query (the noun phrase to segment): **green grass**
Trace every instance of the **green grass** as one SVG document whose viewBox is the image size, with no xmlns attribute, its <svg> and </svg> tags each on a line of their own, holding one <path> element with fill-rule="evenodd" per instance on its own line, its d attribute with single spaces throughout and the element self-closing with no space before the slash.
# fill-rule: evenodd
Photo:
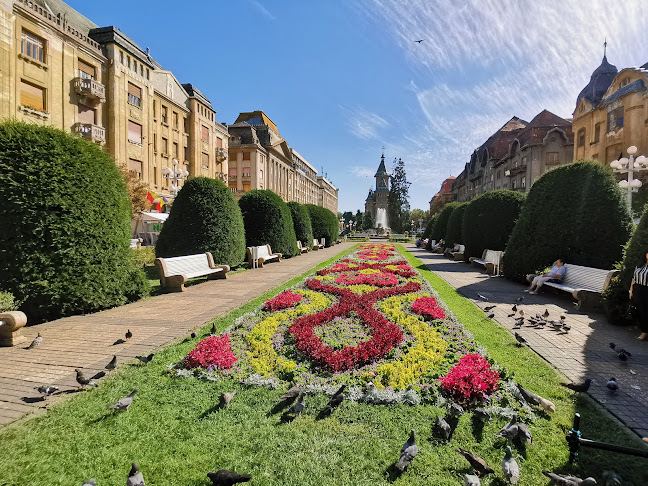
<svg viewBox="0 0 648 486">
<path fill-rule="evenodd" d="M 314 418 L 327 399 L 322 396 L 308 397 L 304 418 L 283 424 L 279 415 L 266 416 L 283 391 L 246 387 L 227 380 L 216 382 L 171 378 L 165 367 L 191 350 L 196 341 L 185 339 L 162 350 L 148 366 L 125 365 L 96 388 L 56 405 L 44 415 L 0 431 L 0 485 L 45 484 L 49 486 L 81 484 L 90 477 L 96 477 L 98 486 L 124 484 L 132 460 L 137 461 L 148 485 L 209 485 L 206 473 L 223 467 L 254 475 L 253 485 L 423 485 L 438 486 L 463 484 L 463 474 L 469 471 L 467 462 L 453 450 L 458 446 L 472 450 L 485 457 L 497 473 L 481 483 L 485 485 L 504 485 L 500 468 L 504 442 L 493 436 L 505 422 L 497 420 L 486 426 L 481 436 L 474 436 L 469 415 L 463 415 L 450 445 L 427 440 L 435 416 L 442 411 L 432 406 L 374 406 L 344 402 L 332 417 L 319 421 Z M 521 485 L 548 485 L 540 468 L 562 468 L 567 460 L 564 433 L 569 429 L 574 408 L 574 397 L 556 386 L 561 378 L 543 361 L 529 350 L 516 348 L 509 333 L 484 317 L 484 313 L 429 271 L 419 268 L 457 315 L 498 362 L 514 372 L 516 379 L 555 402 L 559 410 L 550 419 L 542 418 L 531 424 L 536 444 L 527 448 L 527 461 L 517 455 L 523 471 Z M 630 445 L 637 441 L 619 429 L 594 403 L 578 402 L 587 436 Z M 597 473 L 613 465 L 627 480 L 633 479 L 638 486 L 646 464 L 623 456 L 583 450 L 580 464 Z M 386 474 L 387 467 L 394 462 L 411 428 L 418 430 L 420 453 L 408 471 L 393 482 Z M 222 330 L 242 314 L 256 308 L 263 300 L 300 281 L 304 274 L 213 322 Z M 112 414 L 106 405 L 129 393 L 135 386 L 141 389 L 128 413 Z M 215 411 L 221 391 L 240 390 L 228 409 Z M 420 267 L 422 262 L 406 254 L 412 266 Z"/>
</svg>

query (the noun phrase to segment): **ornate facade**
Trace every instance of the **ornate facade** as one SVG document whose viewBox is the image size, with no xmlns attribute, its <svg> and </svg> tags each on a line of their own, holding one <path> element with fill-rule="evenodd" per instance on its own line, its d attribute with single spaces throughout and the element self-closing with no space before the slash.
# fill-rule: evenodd
<svg viewBox="0 0 648 486">
<path fill-rule="evenodd" d="M 365 202 L 365 211 L 371 214 L 375 223 L 376 227 L 389 228 L 389 224 L 388 220 L 387 211 L 389 199 L 390 183 L 390 174 L 387 170 L 385 164 L 385 157 L 383 152 L 378 169 L 375 175 L 376 183 L 375 190 L 370 189 Z"/>
</svg>

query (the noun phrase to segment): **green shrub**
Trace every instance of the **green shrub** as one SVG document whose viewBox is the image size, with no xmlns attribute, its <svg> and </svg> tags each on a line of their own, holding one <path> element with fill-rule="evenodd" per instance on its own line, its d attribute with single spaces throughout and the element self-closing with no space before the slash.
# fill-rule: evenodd
<svg viewBox="0 0 648 486">
<path fill-rule="evenodd" d="M 141 297 L 147 292 L 147 281 L 143 272 L 135 266 L 130 252 L 131 212 L 128 192 L 119 170 L 110 156 L 97 145 L 54 128 L 10 121 L 0 124 L 0 260 L 0 288 L 13 294 L 30 320 L 35 321 L 94 311 L 122 304 Z"/>
<path fill-rule="evenodd" d="M 455 202 L 444 205 L 445 206 L 438 214 L 435 222 L 430 234 L 430 240 L 425 248 L 429 250 L 431 249 L 431 241 L 434 240 L 438 242 L 446 236 L 448 222 L 453 211 L 461 203 Z M 445 246 L 451 246 L 452 242 L 445 241 Z"/>
<path fill-rule="evenodd" d="M 17 304 L 13 295 L 9 292 L 0 291 L 0 313 L 14 311 L 18 308 Z"/>
<path fill-rule="evenodd" d="M 187 181 L 175 199 L 168 218 L 162 227 L 155 250 L 157 257 L 172 257 L 211 252 L 216 264 L 225 264 L 233 267 L 241 264 L 245 257 L 245 238 L 242 215 L 237 203 L 229 188 L 220 181 L 204 177 L 196 177 Z"/>
<path fill-rule="evenodd" d="M 269 244 L 273 252 L 279 252 L 285 257 L 292 257 L 298 252 L 296 237 L 290 210 L 280 196 L 269 190 L 252 190 L 245 193 L 239 201 L 245 227 L 246 246 L 256 246 Z"/>
<path fill-rule="evenodd" d="M 318 239 L 325 238 L 326 247 L 331 246 L 337 239 L 339 232 L 339 222 L 337 216 L 329 210 L 323 207 L 310 204 L 306 204 L 305 206 L 309 213 L 311 221 L 313 237 Z"/>
<path fill-rule="evenodd" d="M 301 241 L 303 246 L 312 246 L 313 239 L 313 235 L 310 215 L 306 207 L 295 201 L 287 203 L 291 213 L 295 234 L 298 241 Z"/>
<path fill-rule="evenodd" d="M 459 203 L 449 217 L 445 236 L 445 240 L 449 245 L 453 245 L 455 243 L 464 244 L 463 229 L 464 214 L 468 203 Z"/>
<path fill-rule="evenodd" d="M 503 270 L 506 277 L 521 282 L 525 282 L 525 275 L 546 267 L 558 258 L 570 263 L 604 269 L 609 269 L 621 258 L 624 247 L 631 233 L 632 222 L 626 201 L 610 169 L 595 161 L 581 161 L 562 166 L 547 172 L 537 180 L 531 188 L 507 245 L 503 260 Z"/>
<path fill-rule="evenodd" d="M 155 248 L 150 246 L 143 246 L 139 248 L 131 248 L 131 249 L 136 266 L 140 268 L 147 266 L 153 265 L 155 258 Z"/>
<path fill-rule="evenodd" d="M 433 228 L 436 223 L 437 217 L 438 219 L 438 214 L 434 214 L 436 215 L 431 216 L 422 234 L 422 239 L 429 238 L 431 234 Z"/>
<path fill-rule="evenodd" d="M 485 249 L 497 250 L 501 251 L 505 250 L 507 242 L 514 228 L 525 200 L 525 195 L 519 192 L 507 190 L 496 190 L 487 192 L 470 201 L 466 209 L 463 220 L 463 232 L 465 249 L 464 258 L 467 262 L 470 257 L 481 257 Z"/>
</svg>

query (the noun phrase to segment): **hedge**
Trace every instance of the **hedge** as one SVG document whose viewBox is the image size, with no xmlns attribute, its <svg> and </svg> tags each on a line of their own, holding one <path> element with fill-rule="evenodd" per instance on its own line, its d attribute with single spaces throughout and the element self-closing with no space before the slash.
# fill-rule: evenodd
<svg viewBox="0 0 648 486">
<path fill-rule="evenodd" d="M 447 229 L 447 225 L 451 215 L 454 210 L 460 203 L 454 202 L 445 205 L 443 209 L 440 212 L 431 231 L 428 244 L 425 249 L 431 250 L 431 241 L 434 240 L 438 242 L 442 239 L 445 239 Z M 446 246 L 451 246 L 452 242 L 445 241 Z"/>
<path fill-rule="evenodd" d="M 519 192 L 507 190 L 496 190 L 487 192 L 470 201 L 464 214 L 463 223 L 463 232 L 465 249 L 464 258 L 468 262 L 470 257 L 481 257 L 485 249 L 504 251 L 517 220 L 525 200 L 525 195 Z"/>
<path fill-rule="evenodd" d="M 256 190 L 247 191 L 239 201 L 245 227 L 246 246 L 270 245 L 273 252 L 279 252 L 285 257 L 292 257 L 298 253 L 295 231 L 290 210 L 280 196 L 269 190 Z"/>
<path fill-rule="evenodd" d="M 188 180 L 175 198 L 168 218 L 162 227 L 156 246 L 156 257 L 171 257 L 210 252 L 216 264 L 225 264 L 233 267 L 241 264 L 245 257 L 245 238 L 242 215 L 237 203 L 229 188 L 221 181 L 204 177 L 197 177 Z"/>
<path fill-rule="evenodd" d="M 141 297 L 148 292 L 146 275 L 134 265 L 130 249 L 131 225 L 131 208 L 126 185 L 113 159 L 100 147 L 79 137 L 54 128 L 11 121 L 0 124 L 0 259 L 0 290 L 12 293 L 30 320 L 37 321 L 90 312 L 123 304 Z"/>
<path fill-rule="evenodd" d="M 630 236 L 632 228 L 632 221 L 626 201 L 610 168 L 594 161 L 580 161 L 556 168 L 545 173 L 532 186 L 510 238 L 503 259 L 503 270 L 506 277 L 521 282 L 525 282 L 525 275 L 546 268 L 559 257 L 569 263 L 609 270 L 622 256 L 623 248 Z"/>
<path fill-rule="evenodd" d="M 438 217 L 438 214 L 434 214 L 436 215 L 431 216 L 426 226 L 422 235 L 422 239 L 429 238 L 431 234 L 433 228 L 435 224 Z"/>
<path fill-rule="evenodd" d="M 445 241 L 451 246 L 455 243 L 464 244 L 463 229 L 464 214 L 468 203 L 459 203 L 451 214 L 448 221 L 445 237 Z"/>
<path fill-rule="evenodd" d="M 302 204 L 293 201 L 287 203 L 288 207 L 290 210 L 296 237 L 297 240 L 302 242 L 302 246 L 312 246 L 313 238 L 312 226 L 309 212 Z"/>
<path fill-rule="evenodd" d="M 318 239 L 325 238 L 325 246 L 328 247 L 332 245 L 337 239 L 339 232 L 339 222 L 337 216 L 329 210 L 323 207 L 311 204 L 306 204 L 305 206 L 309 213 L 312 227 L 313 237 Z"/>
</svg>

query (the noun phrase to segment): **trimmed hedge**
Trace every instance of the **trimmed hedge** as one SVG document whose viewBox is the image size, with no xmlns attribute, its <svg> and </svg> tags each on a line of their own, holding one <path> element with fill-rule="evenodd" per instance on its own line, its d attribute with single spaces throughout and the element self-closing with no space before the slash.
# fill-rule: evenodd
<svg viewBox="0 0 648 486">
<path fill-rule="evenodd" d="M 464 244 L 463 227 L 464 216 L 468 203 L 460 203 L 451 214 L 448 221 L 445 240 L 449 245 L 453 245 L 455 243 Z"/>
<path fill-rule="evenodd" d="M 463 222 L 463 233 L 465 249 L 464 256 L 465 261 L 469 261 L 469 257 L 481 257 L 485 249 L 504 251 L 507 243 L 514 228 L 525 200 L 525 194 L 509 190 L 496 190 L 487 192 L 470 201 L 465 211 Z"/>
<path fill-rule="evenodd" d="M 610 168 L 594 161 L 580 161 L 556 168 L 547 172 L 537 180 L 531 189 L 507 245 L 503 260 L 504 276 L 525 283 L 525 275 L 545 268 L 558 258 L 562 258 L 565 262 L 608 270 L 622 257 L 623 248 L 631 234 L 632 222 L 625 198 L 618 186 Z"/>
<path fill-rule="evenodd" d="M 312 246 L 313 240 L 313 235 L 311 221 L 309 212 L 302 204 L 293 201 L 287 203 L 288 207 L 290 210 L 296 237 L 297 240 L 302 242 L 302 246 Z"/>
<path fill-rule="evenodd" d="M 424 230 L 422 235 L 422 239 L 429 238 L 431 234 L 433 228 L 436 223 L 437 217 L 438 219 L 438 214 L 434 214 L 436 215 L 431 216 Z"/>
<path fill-rule="evenodd" d="M 0 260 L 0 290 L 11 292 L 31 321 L 37 321 L 90 312 L 123 304 L 147 294 L 148 286 L 145 274 L 134 265 L 130 249 L 131 225 L 131 207 L 125 183 L 112 158 L 97 145 L 52 127 L 10 121 L 0 124 Z"/>
<path fill-rule="evenodd" d="M 434 226 L 431 231 L 428 244 L 425 249 L 431 250 L 431 241 L 434 240 L 438 242 L 446 236 L 448 222 L 454 210 L 461 203 L 455 202 L 444 205 L 445 206 L 437 216 Z M 452 242 L 445 241 L 445 246 L 451 246 Z"/>
<path fill-rule="evenodd" d="M 239 204 L 244 221 L 246 242 L 247 246 L 257 246 L 269 244 L 273 252 L 279 252 L 285 257 L 291 257 L 297 254 L 298 250 L 296 241 L 296 237 L 290 210 L 280 196 L 269 190 L 257 190 L 247 191 L 239 200 Z"/>
<path fill-rule="evenodd" d="M 323 207 L 311 204 L 306 204 L 305 206 L 309 213 L 312 227 L 313 237 L 318 239 L 325 238 L 325 246 L 328 247 L 332 245 L 337 239 L 339 232 L 339 222 L 337 216 L 329 210 Z"/>
<path fill-rule="evenodd" d="M 233 267 L 241 264 L 245 257 L 245 237 L 241 212 L 235 199 L 230 190 L 223 182 L 205 177 L 195 177 L 186 182 L 174 201 L 168 218 L 162 227 L 156 246 L 156 257 L 172 257 L 211 252 L 216 264 L 225 264 Z"/>
</svg>

